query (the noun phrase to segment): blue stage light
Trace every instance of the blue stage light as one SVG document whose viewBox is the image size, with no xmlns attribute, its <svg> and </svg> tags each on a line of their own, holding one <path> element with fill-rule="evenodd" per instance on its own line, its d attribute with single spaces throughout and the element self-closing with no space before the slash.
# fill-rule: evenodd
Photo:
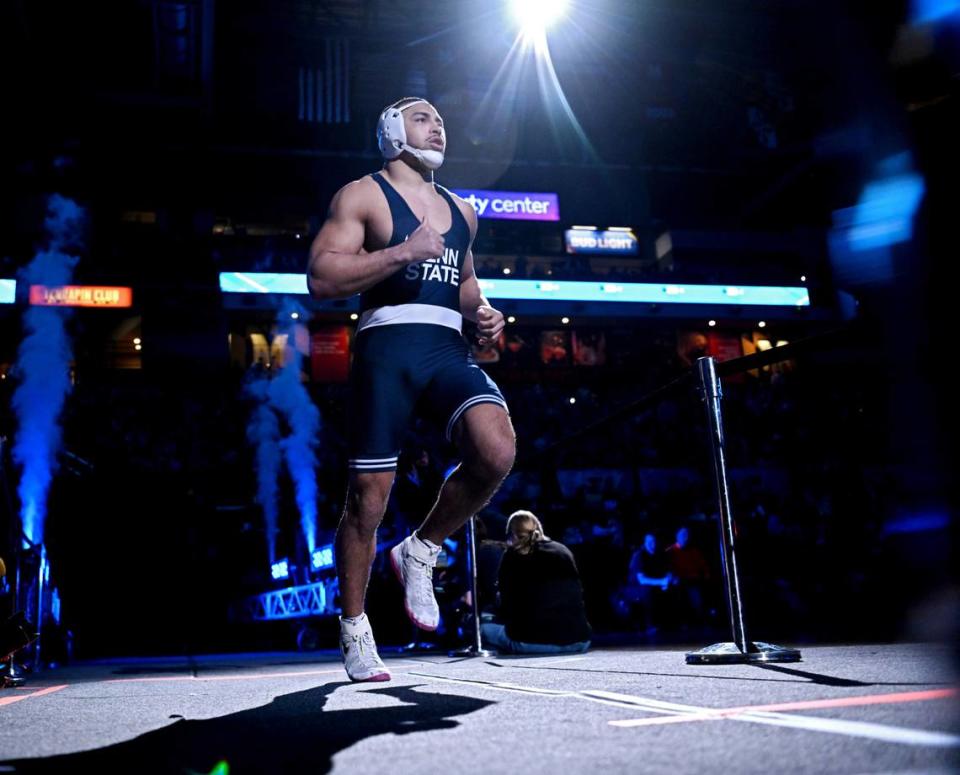
<svg viewBox="0 0 960 775">
<path fill-rule="evenodd" d="M 839 284 L 890 281 L 893 276 L 893 260 L 890 249 L 893 245 L 908 242 L 913 238 L 914 219 L 925 194 L 924 179 L 913 170 L 910 152 L 903 152 L 887 158 L 878 164 L 874 177 L 866 184 L 856 205 L 833 211 L 834 226 L 828 238 L 835 278 Z"/>
<path fill-rule="evenodd" d="M 334 567 L 334 548 L 332 544 L 328 544 L 321 547 L 312 553 L 312 566 L 314 570 L 322 570 Z"/>
<path fill-rule="evenodd" d="M 277 580 L 287 578 L 289 577 L 289 566 L 287 558 L 272 564 L 271 569 L 272 578 Z"/>
<path fill-rule="evenodd" d="M 922 24 L 942 20 L 952 16 L 960 17 L 960 0 L 913 0 L 911 18 L 914 23 Z"/>
</svg>

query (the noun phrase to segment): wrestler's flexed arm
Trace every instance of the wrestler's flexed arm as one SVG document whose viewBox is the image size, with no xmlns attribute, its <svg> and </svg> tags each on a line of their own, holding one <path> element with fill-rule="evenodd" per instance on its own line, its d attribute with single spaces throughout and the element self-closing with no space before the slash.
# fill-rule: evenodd
<svg viewBox="0 0 960 775">
<path fill-rule="evenodd" d="M 425 219 L 403 244 L 368 253 L 363 252 L 363 247 L 372 193 L 368 186 L 376 185 L 364 179 L 346 184 L 333 198 L 326 221 L 314 240 L 311 248 L 307 275 L 310 295 L 319 299 L 344 298 L 366 290 L 388 277 L 405 265 L 441 255 L 444 247 L 443 238 Z"/>
</svg>

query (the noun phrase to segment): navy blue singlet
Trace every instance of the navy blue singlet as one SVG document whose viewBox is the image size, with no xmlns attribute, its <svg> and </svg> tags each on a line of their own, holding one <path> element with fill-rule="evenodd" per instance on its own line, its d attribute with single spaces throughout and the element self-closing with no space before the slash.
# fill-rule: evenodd
<svg viewBox="0 0 960 775">
<path fill-rule="evenodd" d="M 361 316 L 359 331 L 374 325 L 404 322 L 434 322 L 460 330 L 459 290 L 463 268 L 471 240 L 469 226 L 448 192 L 441 186 L 435 185 L 436 191 L 447 201 L 451 214 L 451 228 L 442 235 L 445 243 L 443 255 L 404 267 L 361 294 L 360 304 Z M 380 174 L 376 173 L 371 177 L 377 182 L 387 199 L 393 224 L 391 239 L 386 247 L 392 247 L 403 243 L 410 234 L 418 228 L 420 222 L 404 199 Z M 377 313 L 372 311 L 386 307 L 398 308 L 403 305 L 417 305 L 406 309 L 394 309 Z M 449 311 L 423 309 L 424 305 Z"/>
<path fill-rule="evenodd" d="M 432 419 L 442 427 L 448 440 L 465 411 L 478 404 L 491 403 L 507 408 L 499 388 L 475 362 L 469 346 L 461 334 L 460 287 L 463 268 L 470 245 L 470 228 L 450 194 L 438 185 L 435 190 L 448 202 L 452 217 L 451 228 L 443 234 L 445 246 L 443 255 L 404 267 L 361 294 L 361 314 L 351 372 L 349 466 L 355 473 L 395 471 L 403 438 L 416 411 Z M 406 201 L 378 172 L 371 177 L 378 183 L 389 205 L 393 226 L 389 247 L 401 244 L 420 224 Z"/>
</svg>

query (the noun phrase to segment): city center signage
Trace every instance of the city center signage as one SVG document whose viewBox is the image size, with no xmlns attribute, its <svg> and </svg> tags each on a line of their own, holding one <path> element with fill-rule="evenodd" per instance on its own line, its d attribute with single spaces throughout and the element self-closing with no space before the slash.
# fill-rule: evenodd
<svg viewBox="0 0 960 775">
<path fill-rule="evenodd" d="M 512 192 L 463 189 L 450 189 L 471 204 L 480 218 L 537 221 L 560 221 L 559 200 L 557 193 Z"/>
</svg>

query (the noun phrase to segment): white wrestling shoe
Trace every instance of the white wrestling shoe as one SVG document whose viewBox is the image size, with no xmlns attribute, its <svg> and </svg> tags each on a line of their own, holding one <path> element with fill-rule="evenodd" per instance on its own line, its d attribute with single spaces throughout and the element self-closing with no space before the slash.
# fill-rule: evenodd
<svg viewBox="0 0 960 775">
<path fill-rule="evenodd" d="M 369 620 L 364 612 L 356 623 L 346 621 L 341 617 L 340 649 L 348 677 L 355 682 L 373 682 L 390 681 L 391 675 L 378 655 Z"/>
<path fill-rule="evenodd" d="M 419 628 L 429 631 L 435 631 L 439 624 L 439 608 L 435 597 L 433 583 L 433 572 L 441 547 L 432 548 L 412 534 L 390 551 L 391 564 L 405 592 L 405 607 L 409 618 Z"/>
</svg>

